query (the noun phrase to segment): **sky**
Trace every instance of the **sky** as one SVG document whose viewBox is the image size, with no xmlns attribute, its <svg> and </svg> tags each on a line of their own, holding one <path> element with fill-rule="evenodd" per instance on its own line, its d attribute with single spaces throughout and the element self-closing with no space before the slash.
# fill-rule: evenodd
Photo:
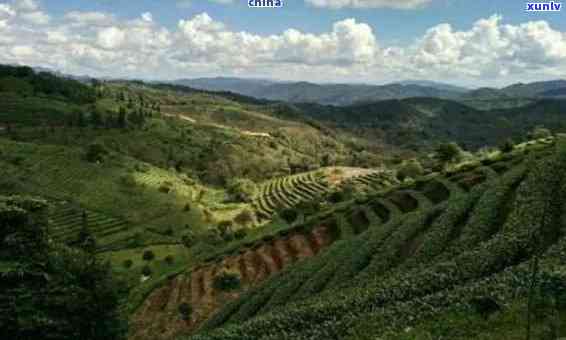
<svg viewBox="0 0 566 340">
<path fill-rule="evenodd" d="M 517 0 L 286 0 L 281 8 L 249 8 L 245 0 L 0 0 L 0 63 L 48 67 L 69 74 L 159 80 L 220 76 L 318 82 L 379 84 L 410 79 L 441 81 L 464 86 L 504 86 L 513 83 L 566 78 L 566 8 L 559 12 L 525 12 L 526 1 Z"/>
</svg>

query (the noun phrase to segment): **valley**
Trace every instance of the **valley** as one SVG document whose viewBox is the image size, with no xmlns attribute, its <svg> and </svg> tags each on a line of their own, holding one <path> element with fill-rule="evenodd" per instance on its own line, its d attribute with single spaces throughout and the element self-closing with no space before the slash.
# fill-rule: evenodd
<svg viewBox="0 0 566 340">
<path fill-rule="evenodd" d="M 0 90 L 0 194 L 8 212 L 34 213 L 27 200 L 41 206 L 47 257 L 56 262 L 80 251 L 81 260 L 112 278 L 112 301 L 118 326 L 109 328 L 129 339 L 346 339 L 456 337 L 514 338 L 514 319 L 523 321 L 525 300 L 532 296 L 530 274 L 536 261 L 541 312 L 532 326 L 537 335 L 564 319 L 562 301 L 564 290 L 563 268 L 565 133 L 563 100 L 508 95 L 508 99 L 409 97 L 338 106 L 315 103 L 273 101 L 170 84 L 120 80 L 80 82 L 26 68 L 0 67 L 1 84 L 18 79 L 17 85 Z M 26 259 L 0 256 L 0 269 L 9 274 L 21 270 L 34 277 Z M 471 326 L 461 333 L 448 326 L 442 333 L 430 324 L 445 320 L 459 325 L 469 320 Z M 44 82 L 61 91 L 57 94 L 36 86 Z M 499 322 L 498 328 L 483 329 L 489 322 Z M 46 271 L 58 277 L 54 267 Z M 77 270 L 67 263 L 65 271 Z M 12 290 L 20 286 L 5 282 Z M 486 304 L 496 310 L 482 310 Z"/>
</svg>

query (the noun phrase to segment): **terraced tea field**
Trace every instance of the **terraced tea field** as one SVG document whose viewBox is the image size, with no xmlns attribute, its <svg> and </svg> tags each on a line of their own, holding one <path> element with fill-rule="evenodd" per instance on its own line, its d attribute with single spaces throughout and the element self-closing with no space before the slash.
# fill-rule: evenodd
<svg viewBox="0 0 566 340">
<path fill-rule="evenodd" d="M 346 181 L 345 184 L 350 183 L 354 185 L 363 185 L 376 191 L 382 190 L 388 187 L 399 184 L 398 180 L 389 172 L 380 171 L 378 172 L 374 172 L 364 175 L 354 177 Z"/>
<path fill-rule="evenodd" d="M 533 152 L 528 155 L 491 162 L 441 177 L 432 177 L 372 198 L 335 214 L 340 235 L 334 243 L 317 256 L 285 268 L 256 287 L 247 290 L 217 313 L 199 329 L 199 334 L 186 338 L 195 340 L 230 339 L 335 339 L 357 334 L 380 338 L 385 332 L 396 332 L 401 339 L 405 329 L 447 311 L 474 312 L 476 301 L 487 301 L 501 308 L 508 303 L 526 298 L 531 286 L 531 261 L 534 255 L 539 257 L 539 274 L 537 283 L 545 294 L 557 297 L 565 289 L 564 272 L 566 260 L 566 227 L 563 208 L 566 203 L 566 141 L 561 141 L 557 147 Z M 344 230 L 349 232 L 350 237 L 344 237 Z"/>
<path fill-rule="evenodd" d="M 49 215 L 50 225 L 49 230 L 50 236 L 57 241 L 72 244 L 75 242 L 86 218 L 86 224 L 97 240 L 101 241 L 100 245 L 104 245 L 104 239 L 113 235 L 122 233 L 132 226 L 124 220 L 108 216 L 99 212 L 90 211 L 82 208 L 76 204 L 65 202 L 55 202 L 51 204 Z"/>
<path fill-rule="evenodd" d="M 323 175 L 319 176 L 312 172 L 292 176 L 282 177 L 268 181 L 260 185 L 259 191 L 252 204 L 257 213 L 257 216 L 261 219 L 268 219 L 276 212 L 283 209 L 293 207 L 302 202 L 310 201 L 323 194 L 329 191 L 329 186 Z"/>
<path fill-rule="evenodd" d="M 465 202 L 468 209 L 489 187 L 489 197 L 503 187 L 514 186 L 525 177 L 526 168 L 523 154 L 514 157 L 443 176 L 436 175 L 421 179 L 410 185 L 401 186 L 378 194 L 362 202 L 358 201 L 339 208 L 315 221 L 287 230 L 244 247 L 236 254 L 228 255 L 213 262 L 206 263 L 181 276 L 174 278 L 152 294 L 134 316 L 132 324 L 133 339 L 142 339 L 148 336 L 167 338 L 184 331 L 194 331 L 204 323 L 206 329 L 212 329 L 225 324 L 237 324 L 292 301 L 300 302 L 316 294 L 328 290 L 337 295 L 336 287 L 347 287 L 356 282 L 354 278 L 371 279 L 369 268 L 373 254 L 383 247 L 389 252 L 381 261 L 387 261 L 399 257 L 408 258 L 415 254 L 425 253 L 429 249 L 422 246 L 423 242 L 432 242 L 425 233 L 435 221 L 446 219 L 445 223 L 459 223 L 465 211 L 455 209 Z M 216 275 L 226 270 L 236 273 L 242 278 L 243 290 L 227 293 L 216 290 L 211 285 Z M 193 311 L 189 320 L 181 322 L 176 308 L 183 302 L 191 304 Z M 551 151 L 545 151 L 537 155 L 541 158 Z M 222 305 L 231 300 L 235 301 L 220 309 Z M 388 247 L 386 240 L 392 241 Z"/>
</svg>

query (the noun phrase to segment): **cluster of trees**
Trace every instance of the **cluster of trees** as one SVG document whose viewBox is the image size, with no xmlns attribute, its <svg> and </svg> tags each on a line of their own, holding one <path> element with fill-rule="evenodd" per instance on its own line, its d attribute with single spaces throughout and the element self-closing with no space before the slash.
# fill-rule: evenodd
<svg viewBox="0 0 566 340">
<path fill-rule="evenodd" d="M 47 72 L 35 72 L 32 68 L 24 66 L 16 66 L 0 65 L 0 92 L 16 92 L 25 95 L 43 96 L 58 97 L 69 101 L 76 104 L 87 104 L 95 102 L 96 98 L 96 93 L 92 87 L 71 79 L 62 78 Z"/>
<path fill-rule="evenodd" d="M 112 277 L 110 265 L 97 259 L 92 250 L 92 241 L 87 230 L 81 233 L 79 240 L 83 241 L 76 249 L 49 241 L 47 232 L 48 224 L 46 203 L 42 201 L 13 197 L 8 198 L 0 197 L 0 225 L 5 226 L 0 231 L 0 249 L 4 250 L 0 255 L 0 264 L 9 263 L 9 267 L 1 266 L 0 285 L 0 327 L 3 338 L 10 339 L 84 339 L 88 340 L 109 339 L 124 339 L 128 326 L 120 316 L 118 308 L 120 296 L 126 287 Z"/>
</svg>

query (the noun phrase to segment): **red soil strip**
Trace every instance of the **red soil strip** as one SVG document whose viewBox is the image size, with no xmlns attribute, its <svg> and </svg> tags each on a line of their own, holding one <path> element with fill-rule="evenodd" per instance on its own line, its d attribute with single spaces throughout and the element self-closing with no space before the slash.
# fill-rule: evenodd
<svg viewBox="0 0 566 340">
<path fill-rule="evenodd" d="M 243 256 L 244 260 L 246 276 L 248 279 L 248 283 L 253 284 L 253 282 L 257 279 L 259 266 L 257 265 L 255 252 L 249 250 L 248 249 Z"/>
<path fill-rule="evenodd" d="M 238 269 L 239 274 L 240 272 L 241 280 L 242 284 L 247 284 L 249 279 L 248 276 L 248 272 L 244 255 L 240 255 L 237 257 Z"/>
<path fill-rule="evenodd" d="M 328 232 L 328 228 L 325 226 L 321 226 L 314 229 L 309 236 L 309 240 L 313 250 L 317 255 L 320 251 L 320 250 L 328 245 L 333 241 Z"/>
<path fill-rule="evenodd" d="M 184 275 L 180 275 L 173 279 L 172 281 L 172 285 L 171 294 L 170 294 L 168 303 L 166 309 L 171 310 L 176 309 L 178 302 L 180 291 L 181 288 L 183 283 L 184 277 Z"/>
<path fill-rule="evenodd" d="M 273 244 L 274 250 L 278 252 L 278 257 L 281 261 L 281 265 L 283 268 L 287 266 L 295 261 L 295 257 L 290 252 L 287 242 L 287 240 L 282 239 L 278 239 L 274 241 L 274 246 Z"/>
<path fill-rule="evenodd" d="M 289 243 L 291 246 L 295 251 L 297 255 L 297 258 L 300 259 L 309 258 L 314 256 L 314 253 L 309 244 L 305 236 L 301 234 L 294 234 L 294 235 L 290 237 Z"/>
<path fill-rule="evenodd" d="M 191 273 L 191 305 L 196 306 L 201 298 L 204 294 L 204 291 L 202 277 L 202 269 L 200 269 Z"/>
<path fill-rule="evenodd" d="M 271 250 L 271 246 L 267 245 L 262 245 L 261 247 L 257 249 L 257 253 L 260 257 L 263 262 L 264 263 L 269 275 L 273 274 L 279 271 L 278 265 L 277 264 L 275 260 L 272 256 Z"/>
</svg>

